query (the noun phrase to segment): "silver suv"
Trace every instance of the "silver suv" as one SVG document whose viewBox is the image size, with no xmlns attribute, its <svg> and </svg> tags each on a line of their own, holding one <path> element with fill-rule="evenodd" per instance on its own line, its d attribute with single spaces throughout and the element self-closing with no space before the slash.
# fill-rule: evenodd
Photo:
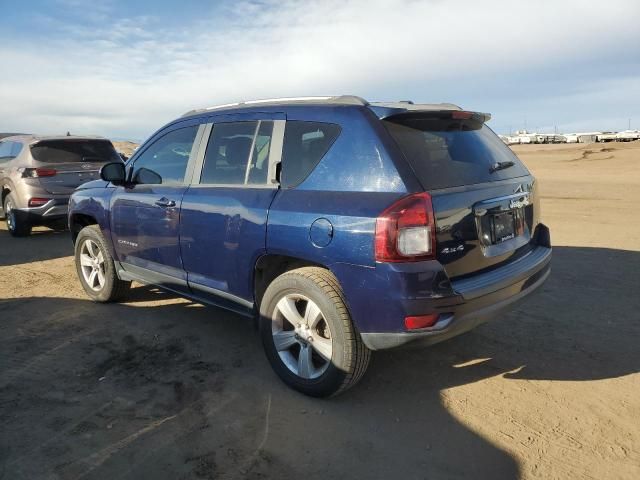
<svg viewBox="0 0 640 480">
<path fill-rule="evenodd" d="M 98 137 L 18 135 L 4 138 L 0 142 L 0 218 L 5 218 L 9 232 L 14 236 L 28 236 L 33 226 L 44 225 L 53 228 L 65 228 L 69 197 L 76 187 L 86 182 L 99 178 L 99 169 L 106 163 L 122 160 L 109 140 Z"/>
</svg>

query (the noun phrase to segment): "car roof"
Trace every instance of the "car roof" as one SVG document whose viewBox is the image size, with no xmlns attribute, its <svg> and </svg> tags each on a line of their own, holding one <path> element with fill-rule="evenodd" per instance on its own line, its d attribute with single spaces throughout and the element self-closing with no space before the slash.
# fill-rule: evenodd
<svg viewBox="0 0 640 480">
<path fill-rule="evenodd" d="M 67 140 L 71 141 L 82 140 L 108 140 L 107 138 L 99 136 L 89 136 L 67 135 L 46 135 L 24 134 L 17 134 L 0 139 L 3 141 L 22 141 L 20 142 L 31 144 L 46 140 Z"/>
<path fill-rule="evenodd" d="M 286 97 L 243 101 L 197 109 L 186 112 L 181 118 L 197 116 L 212 113 L 229 113 L 235 111 L 255 111 L 265 107 L 312 106 L 325 106 L 330 107 L 343 106 L 369 107 L 379 118 L 383 118 L 400 113 L 418 111 L 441 111 L 462 110 L 460 106 L 450 103 L 429 103 L 417 104 L 411 101 L 369 102 L 361 97 L 353 95 L 333 96 Z"/>
</svg>

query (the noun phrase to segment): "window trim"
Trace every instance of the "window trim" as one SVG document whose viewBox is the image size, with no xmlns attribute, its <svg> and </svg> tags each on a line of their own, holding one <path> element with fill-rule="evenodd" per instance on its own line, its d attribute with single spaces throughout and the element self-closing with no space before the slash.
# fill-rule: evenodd
<svg viewBox="0 0 640 480">
<path fill-rule="evenodd" d="M 254 131 L 252 140 L 250 148 L 248 153 L 248 157 L 246 161 L 244 180 L 243 184 L 246 185 L 248 184 L 248 178 L 249 178 L 251 162 L 257 138 L 258 133 L 260 130 L 261 124 L 263 120 L 258 120 Z M 273 133 L 273 128 L 272 131 Z"/>
<path fill-rule="evenodd" d="M 284 132 L 285 120 L 269 118 L 241 118 L 239 119 L 225 119 L 222 121 L 216 121 L 206 124 L 206 128 L 199 148 L 195 165 L 195 173 L 193 177 L 192 187 L 211 187 L 240 188 L 249 189 L 253 188 L 264 189 L 275 189 L 280 187 L 276 179 L 276 165 L 281 161 Z M 251 146 L 247 160 L 247 169 L 245 173 L 244 183 L 240 184 L 222 183 L 201 183 L 202 174 L 203 170 L 207 147 L 211 136 L 216 125 L 228 123 L 238 123 L 241 122 L 257 122 Z M 269 121 L 273 123 L 273 127 L 269 152 L 269 161 L 267 169 L 267 179 L 265 184 L 248 184 L 248 169 L 259 129 L 262 121 Z"/>
</svg>

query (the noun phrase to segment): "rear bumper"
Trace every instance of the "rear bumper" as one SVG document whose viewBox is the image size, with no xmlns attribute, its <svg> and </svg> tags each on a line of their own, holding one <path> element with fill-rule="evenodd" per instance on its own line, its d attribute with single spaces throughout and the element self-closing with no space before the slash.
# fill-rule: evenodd
<svg viewBox="0 0 640 480">
<path fill-rule="evenodd" d="M 450 311 L 441 313 L 440 320 L 431 328 L 409 332 L 373 333 L 361 333 L 363 341 L 369 349 L 376 350 L 392 348 L 411 342 L 418 342 L 422 345 L 431 345 L 448 339 L 468 331 L 510 310 L 540 287 L 550 274 L 550 265 L 547 259 L 547 263 L 530 276 L 500 290 L 472 299 L 454 307 L 443 308 Z M 550 261 L 551 249 L 547 249 L 549 253 L 548 257 Z"/>
<path fill-rule="evenodd" d="M 68 211 L 68 207 L 69 197 L 58 197 L 51 200 L 41 207 L 13 209 L 13 211 L 16 217 L 19 221 L 23 221 L 33 225 L 44 224 L 65 218 L 66 218 Z"/>
<path fill-rule="evenodd" d="M 346 291 L 354 319 L 366 346 L 373 350 L 386 349 L 417 341 L 425 345 L 437 343 L 465 332 L 509 310 L 540 287 L 549 275 L 552 252 L 548 239 L 548 228 L 541 226 L 546 236 L 538 238 L 541 242 L 520 258 L 500 268 L 464 279 L 450 282 L 437 262 L 424 262 L 399 271 L 398 267 L 382 265 L 376 275 L 378 294 L 366 295 L 367 304 L 363 305 L 361 292 L 366 291 L 368 282 L 362 281 L 354 291 Z M 439 313 L 441 318 L 433 327 L 409 331 L 404 328 L 403 322 L 404 316 Z"/>
</svg>

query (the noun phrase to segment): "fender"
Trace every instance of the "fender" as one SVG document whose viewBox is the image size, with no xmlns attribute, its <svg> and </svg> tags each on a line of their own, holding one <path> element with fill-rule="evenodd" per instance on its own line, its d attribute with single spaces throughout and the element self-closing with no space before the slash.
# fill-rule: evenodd
<svg viewBox="0 0 640 480">
<path fill-rule="evenodd" d="M 74 226 L 77 222 L 73 219 L 79 216 L 90 217 L 98 224 L 104 236 L 111 253 L 117 261 L 111 239 L 110 216 L 109 217 L 110 201 L 111 197 L 115 189 L 111 187 L 97 186 L 97 188 L 85 188 L 81 190 L 77 190 L 70 196 L 68 215 L 69 225 L 74 233 Z"/>
</svg>

